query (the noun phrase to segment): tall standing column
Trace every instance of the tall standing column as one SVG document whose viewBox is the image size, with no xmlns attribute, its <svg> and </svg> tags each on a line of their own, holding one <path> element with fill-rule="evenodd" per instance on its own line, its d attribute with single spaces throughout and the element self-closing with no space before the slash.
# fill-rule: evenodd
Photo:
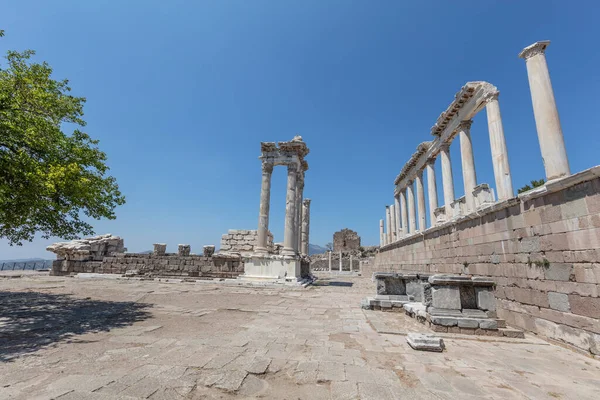
<svg viewBox="0 0 600 400">
<path fill-rule="evenodd" d="M 527 70 L 538 137 L 545 169 L 547 180 L 555 179 L 563 176 L 570 175 L 570 171 L 564 139 L 545 55 L 545 51 L 550 41 L 539 41 L 525 48 L 518 56 L 525 59 Z"/>
<path fill-rule="evenodd" d="M 296 229 L 295 232 L 295 236 L 296 252 L 301 254 L 302 246 L 301 244 L 302 236 L 301 232 L 302 228 L 302 206 L 303 198 L 304 178 L 304 174 L 301 170 L 298 174 L 297 180 L 296 203 L 296 208 L 295 225 Z"/>
<path fill-rule="evenodd" d="M 392 242 L 395 242 L 397 239 L 397 234 L 396 217 L 395 219 L 396 213 L 396 209 L 394 204 L 390 206 L 391 222 L 391 234 Z"/>
<path fill-rule="evenodd" d="M 434 167 L 435 159 L 430 159 L 426 164 L 427 176 L 428 194 L 430 217 L 430 221 L 432 227 L 436 224 L 436 219 L 434 211 L 438 207 L 437 190 L 435 171 Z"/>
<path fill-rule="evenodd" d="M 339 254 L 339 271 L 341 272 L 343 271 L 342 256 L 342 251 L 340 251 Z"/>
<path fill-rule="evenodd" d="M 498 200 L 505 200 L 514 197 L 510 168 L 508 160 L 506 143 L 498 100 L 499 93 L 497 92 L 486 98 L 486 111 L 488 123 L 488 127 L 496 188 Z"/>
<path fill-rule="evenodd" d="M 395 198 L 395 209 L 396 229 L 396 237 L 398 241 L 402 236 L 402 228 L 400 215 L 401 211 L 400 206 L 400 195 L 398 194 L 399 195 L 395 195 L 394 200 Z"/>
<path fill-rule="evenodd" d="M 409 232 L 407 213 L 407 205 L 406 192 L 406 188 L 403 188 L 400 192 L 400 199 L 401 205 L 400 203 L 401 211 L 401 216 L 403 231 L 403 235 L 406 236 Z"/>
<path fill-rule="evenodd" d="M 416 180 L 417 200 L 418 222 L 418 229 L 423 232 L 426 228 L 426 213 L 425 198 L 423 180 L 423 170 L 418 170 Z"/>
<path fill-rule="evenodd" d="M 386 205 L 386 245 L 391 243 L 392 242 L 391 229 L 391 218 L 390 207 Z"/>
<path fill-rule="evenodd" d="M 409 180 L 407 188 L 408 206 L 408 216 L 410 229 L 410 233 L 414 233 L 416 230 L 416 217 L 415 206 L 413 186 L 413 182 Z"/>
<path fill-rule="evenodd" d="M 454 193 L 453 178 L 451 162 L 450 155 L 449 144 L 445 143 L 441 147 L 441 155 L 442 177 L 443 182 L 444 204 L 446 212 L 446 217 L 448 220 L 452 217 L 452 213 L 451 204 L 454 200 Z"/>
<path fill-rule="evenodd" d="M 285 226 L 284 231 L 284 245 L 281 254 L 291 256 L 296 255 L 295 246 L 295 236 L 296 228 L 294 223 L 296 214 L 296 193 L 297 187 L 296 183 L 298 166 L 295 164 L 291 164 L 287 166 L 288 170 L 286 202 Z"/>
<path fill-rule="evenodd" d="M 303 199 L 302 222 L 302 242 L 301 251 L 303 255 L 309 255 L 309 246 L 310 212 L 310 207 L 311 199 Z"/>
<path fill-rule="evenodd" d="M 472 123 L 471 119 L 460 123 L 458 127 L 460 143 L 462 170 L 465 197 L 467 210 L 471 212 L 475 210 L 475 201 L 473 191 L 477 183 L 472 142 L 470 132 L 470 130 Z"/>
<path fill-rule="evenodd" d="M 382 218 L 379 223 L 380 235 L 380 247 L 384 246 L 385 245 L 385 241 L 384 236 L 385 235 L 384 230 L 384 221 Z"/>
<path fill-rule="evenodd" d="M 328 262 L 329 272 L 332 272 L 332 251 L 329 251 L 328 254 Z"/>
<path fill-rule="evenodd" d="M 258 241 L 256 249 L 255 247 L 255 252 L 260 253 L 267 253 L 267 235 L 269 224 L 270 200 L 271 176 L 272 178 L 273 165 L 268 163 L 263 162 L 262 167 L 262 179 L 261 188 L 260 205 L 258 227 Z"/>
</svg>

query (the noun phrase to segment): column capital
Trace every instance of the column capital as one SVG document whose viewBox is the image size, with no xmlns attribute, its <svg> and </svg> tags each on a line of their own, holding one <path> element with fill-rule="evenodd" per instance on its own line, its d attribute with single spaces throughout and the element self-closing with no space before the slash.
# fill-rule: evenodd
<svg viewBox="0 0 600 400">
<path fill-rule="evenodd" d="M 523 59 L 527 60 L 532 57 L 539 54 L 544 54 L 546 49 L 551 42 L 547 40 L 545 41 L 538 41 L 531 45 L 526 47 L 520 52 L 518 56 Z"/>
<path fill-rule="evenodd" d="M 488 93 L 484 98 L 484 102 L 487 103 L 494 101 L 498 101 L 498 98 L 500 93 L 499 91 L 495 91 L 495 92 Z"/>
<path fill-rule="evenodd" d="M 433 166 L 435 165 L 436 157 L 431 157 L 427 159 L 425 164 L 428 165 Z"/>
<path fill-rule="evenodd" d="M 445 142 L 440 145 L 440 149 L 444 151 L 449 151 L 450 149 L 450 144 L 449 142 Z"/>
<path fill-rule="evenodd" d="M 262 165 L 262 171 L 266 173 L 272 173 L 274 165 L 271 163 L 263 162 Z"/>
<path fill-rule="evenodd" d="M 473 121 L 471 120 L 465 120 L 460 122 L 457 128 L 458 131 L 470 131 Z"/>
<path fill-rule="evenodd" d="M 304 198 L 306 199 L 303 199 L 303 204 L 306 205 L 310 205 L 311 201 L 312 200 L 308 198 Z"/>
</svg>

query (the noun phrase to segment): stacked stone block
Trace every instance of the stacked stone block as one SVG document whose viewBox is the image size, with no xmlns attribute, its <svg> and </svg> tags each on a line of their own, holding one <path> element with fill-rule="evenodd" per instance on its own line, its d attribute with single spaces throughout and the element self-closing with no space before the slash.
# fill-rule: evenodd
<svg viewBox="0 0 600 400">
<path fill-rule="evenodd" d="M 361 245 L 361 241 L 360 237 L 356 232 L 346 228 L 338 232 L 335 232 L 333 238 L 333 252 L 346 252 L 354 250 L 358 250 Z"/>
<path fill-rule="evenodd" d="M 540 191 L 498 203 L 485 210 L 476 218 L 465 218 L 428 229 L 423 234 L 401 240 L 381 250 L 372 266 L 365 266 L 372 271 L 404 271 L 430 273 L 465 274 L 490 277 L 496 282 L 497 314 L 509 324 L 577 347 L 594 354 L 600 354 L 600 178 L 600 166 L 547 185 Z"/>
<path fill-rule="evenodd" d="M 220 251 L 228 252 L 253 253 L 258 243 L 258 232 L 255 230 L 229 230 L 227 234 L 222 235 L 220 249 Z M 267 250 L 271 253 L 273 250 L 273 235 L 269 232 L 267 232 Z"/>
</svg>

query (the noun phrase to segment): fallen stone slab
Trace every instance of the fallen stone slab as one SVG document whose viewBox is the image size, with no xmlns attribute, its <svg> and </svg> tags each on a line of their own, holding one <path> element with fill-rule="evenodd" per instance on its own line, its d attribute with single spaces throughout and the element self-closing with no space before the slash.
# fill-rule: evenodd
<svg viewBox="0 0 600 400">
<path fill-rule="evenodd" d="M 409 333 L 406 338 L 407 342 L 412 349 L 423 351 L 428 351 L 441 352 L 445 349 L 445 345 L 443 339 L 432 335 L 417 333 Z"/>
</svg>

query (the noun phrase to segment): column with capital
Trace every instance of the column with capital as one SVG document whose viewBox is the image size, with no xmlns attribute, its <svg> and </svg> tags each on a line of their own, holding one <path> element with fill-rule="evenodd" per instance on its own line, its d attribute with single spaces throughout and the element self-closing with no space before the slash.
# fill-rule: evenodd
<svg viewBox="0 0 600 400">
<path fill-rule="evenodd" d="M 547 181 L 569 175 L 570 171 L 563 134 L 545 55 L 545 50 L 551 41 L 539 41 L 523 49 L 518 57 L 525 58 L 538 137 L 545 169 Z"/>
<path fill-rule="evenodd" d="M 498 99 L 499 91 L 489 95 L 486 99 L 486 111 L 488 123 L 488 127 L 496 188 L 497 196 L 498 200 L 506 200 L 514 197 L 514 194 L 505 138 Z"/>
<path fill-rule="evenodd" d="M 271 177 L 272 177 L 273 165 L 269 163 L 263 162 L 262 165 L 262 179 L 261 188 L 260 205 L 258 227 L 257 233 L 258 235 L 258 242 L 254 252 L 258 253 L 267 253 L 267 238 L 269 226 L 270 199 Z"/>
<path fill-rule="evenodd" d="M 444 199 L 444 204 L 446 212 L 446 218 L 450 219 L 453 214 L 451 206 L 455 199 L 454 194 L 453 178 L 449 146 L 448 142 L 441 145 L 441 156 L 442 176 Z"/>
<path fill-rule="evenodd" d="M 423 170 L 417 171 L 416 179 L 417 201 L 418 225 L 418 229 L 423 232 L 426 228 L 426 217 L 425 200 L 423 180 Z"/>
<path fill-rule="evenodd" d="M 426 165 L 427 175 L 428 194 L 430 217 L 430 221 L 432 227 L 436 224 L 436 218 L 434 212 L 438 205 L 437 192 L 437 188 L 434 165 L 436 159 L 432 158 L 427 161 Z"/>
<path fill-rule="evenodd" d="M 284 246 L 281 252 L 282 255 L 292 256 L 296 256 L 295 243 L 295 235 L 296 229 L 295 225 L 296 207 L 296 194 L 297 186 L 296 182 L 298 171 L 298 165 L 294 163 L 287 166 L 288 172 L 287 182 L 286 203 L 285 225 L 284 230 Z"/>
<path fill-rule="evenodd" d="M 466 205 L 469 212 L 473 212 L 475 209 L 475 199 L 473 193 L 474 188 L 477 184 L 476 172 L 475 167 L 473 150 L 470 132 L 472 121 L 470 120 L 460 122 L 458 129 L 460 140 L 460 144 L 463 180 Z"/>
</svg>

